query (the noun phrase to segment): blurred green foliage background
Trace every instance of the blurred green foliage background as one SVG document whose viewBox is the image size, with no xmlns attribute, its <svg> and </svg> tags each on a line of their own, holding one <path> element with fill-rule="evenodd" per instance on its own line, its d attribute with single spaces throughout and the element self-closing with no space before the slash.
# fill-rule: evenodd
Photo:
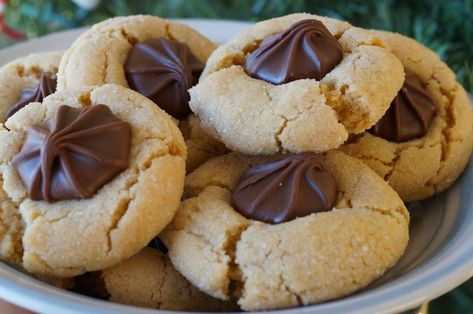
<svg viewBox="0 0 473 314">
<path fill-rule="evenodd" d="M 469 91 L 473 93 L 473 0 L 451 0 L 447 1 L 411 0 L 354 0 L 350 1 L 336 0 L 226 0 L 118 0 L 98 1 L 98 5 L 89 11 L 69 0 L 10 0 L 5 8 L 4 15 L 6 23 L 12 28 L 23 33 L 26 39 L 37 37 L 52 32 L 92 24 L 112 16 L 138 14 L 150 14 L 168 17 L 186 17 L 220 19 L 232 19 L 256 21 L 295 12 L 308 12 L 347 20 L 356 26 L 400 32 L 414 38 L 437 52 L 444 61 L 448 63 L 457 74 L 458 79 Z M 431 303 L 430 314 L 473 313 L 473 280 L 465 284 Z M 0 48 L 11 44 L 15 41 L 0 35 Z M 82 0 L 89 3 L 97 0 Z"/>
<path fill-rule="evenodd" d="M 23 32 L 27 38 L 33 38 L 51 32 L 95 23 L 111 16 L 137 14 L 142 13 L 170 17 L 188 17 L 249 20 L 256 21 L 295 12 L 309 12 L 344 19 L 357 26 L 395 31 L 408 35 L 433 49 L 453 68 L 462 84 L 471 92 L 473 88 L 473 0 L 451 0 L 447 1 L 415 0 L 354 0 L 350 1 L 336 0 L 202 0 L 117 0 L 99 1 L 98 6 L 91 10 L 82 9 L 69 0 L 10 0 L 5 9 L 5 19 L 9 26 Z M 0 46 L 4 46 L 12 42 L 2 38 L 0 42 Z"/>
</svg>

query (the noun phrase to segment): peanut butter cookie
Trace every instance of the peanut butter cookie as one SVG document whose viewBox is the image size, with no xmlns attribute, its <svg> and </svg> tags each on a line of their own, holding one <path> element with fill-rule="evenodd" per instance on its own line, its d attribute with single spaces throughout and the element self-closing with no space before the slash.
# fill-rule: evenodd
<svg viewBox="0 0 473 314">
<path fill-rule="evenodd" d="M 185 186 L 186 198 L 181 204 L 172 222 L 160 236 L 169 250 L 169 255 L 174 267 L 195 286 L 214 297 L 224 300 L 236 297 L 241 308 L 247 311 L 264 310 L 316 303 L 347 295 L 369 284 L 397 262 L 403 253 L 408 241 L 409 215 L 402 201 L 389 185 L 363 163 L 338 151 L 332 151 L 322 155 L 303 153 L 281 159 L 281 156 L 251 157 L 233 153 L 216 157 L 208 161 L 187 176 Z"/>
<path fill-rule="evenodd" d="M 103 270 L 101 276 L 108 294 L 110 301 L 137 306 L 166 310 L 181 311 L 219 311 L 238 310 L 238 308 L 233 302 L 225 302 L 211 297 L 201 292 L 190 284 L 187 280 L 174 269 L 168 257 L 158 250 L 150 248 L 145 248 L 141 252 L 118 264 L 110 268 Z"/>
<path fill-rule="evenodd" d="M 271 154 L 281 151 L 301 152 L 307 151 L 322 152 L 342 145 L 351 133 L 360 133 L 370 127 L 381 118 L 403 83 L 404 75 L 401 63 L 385 46 L 381 40 L 368 31 L 354 27 L 343 21 L 307 14 L 293 14 L 258 23 L 217 48 L 210 57 L 198 85 L 190 90 L 191 98 L 190 105 L 193 112 L 198 116 L 206 130 L 223 142 L 230 149 L 247 154 Z"/>
<path fill-rule="evenodd" d="M 172 119 L 148 99 L 133 91 L 116 85 L 104 85 L 60 92 L 50 95 L 41 103 L 31 103 L 8 119 L 6 123 L 7 129 L 0 130 L 0 235 L 1 259 L 18 261 L 26 270 L 35 274 L 62 277 L 70 277 L 86 272 L 109 267 L 137 253 L 171 221 L 180 202 L 184 180 L 186 151 L 182 136 Z"/>
<path fill-rule="evenodd" d="M 421 200 L 446 189 L 455 181 L 462 172 L 470 157 L 473 145 L 473 116 L 468 97 L 464 89 L 456 80 L 453 71 L 431 50 L 412 39 L 399 34 L 380 31 L 375 31 L 376 36 L 389 44 L 393 52 L 401 61 L 407 74 L 405 84 L 384 117 L 371 129 L 341 148 L 342 151 L 363 161 L 388 182 L 398 193 L 404 201 Z"/>
</svg>

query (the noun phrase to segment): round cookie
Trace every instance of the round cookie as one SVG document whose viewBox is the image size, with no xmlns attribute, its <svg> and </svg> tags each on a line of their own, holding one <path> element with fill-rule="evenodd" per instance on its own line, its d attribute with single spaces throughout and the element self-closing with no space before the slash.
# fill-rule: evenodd
<svg viewBox="0 0 473 314">
<path fill-rule="evenodd" d="M 169 250 L 168 254 L 175 268 L 195 286 L 214 297 L 225 300 L 235 295 L 242 309 L 247 311 L 264 310 L 316 303 L 346 295 L 367 285 L 396 263 L 403 253 L 408 241 L 409 215 L 402 201 L 389 185 L 361 162 L 338 151 L 331 151 L 321 156 L 338 184 L 335 206 L 328 211 L 313 214 L 278 224 L 269 224 L 246 218 L 236 210 L 231 200 L 238 180 L 249 168 L 281 157 L 250 157 L 233 153 L 216 157 L 208 161 L 186 177 L 185 188 L 186 199 L 181 204 L 173 220 L 160 236 Z M 256 194 L 272 198 L 266 190 Z"/>
<path fill-rule="evenodd" d="M 58 90 L 64 90 L 88 85 L 92 86 L 110 83 L 131 88 L 125 69 L 129 55 L 135 45 L 151 39 L 161 38 L 186 44 L 192 54 L 204 65 L 212 51 L 216 48 L 215 44 L 188 26 L 152 16 L 135 15 L 137 16 L 119 17 L 110 19 L 96 25 L 79 37 L 67 51 L 61 61 L 58 76 Z M 186 144 L 189 148 L 187 166 L 188 171 L 192 170 L 208 158 L 220 154 L 224 149 L 222 144 L 207 134 L 200 128 L 199 121 L 190 115 L 186 118 L 180 118 L 179 127 L 184 130 Z M 159 106 L 163 107 L 161 103 L 156 102 Z"/>
<path fill-rule="evenodd" d="M 174 269 L 168 257 L 158 250 L 150 248 L 145 248 L 141 252 L 118 264 L 102 271 L 101 276 L 110 301 L 131 305 L 165 310 L 182 311 L 221 311 L 238 310 L 238 308 L 234 303 L 221 301 L 204 294 L 194 287 L 181 275 Z"/>
<path fill-rule="evenodd" d="M 210 57 L 198 85 L 190 90 L 191 98 L 190 105 L 192 110 L 199 118 L 206 129 L 232 150 L 248 154 L 271 154 L 284 150 L 294 152 L 310 151 L 319 152 L 335 148 L 344 143 L 350 133 L 361 133 L 381 118 L 403 83 L 404 73 L 399 60 L 385 48 L 385 44 L 371 33 L 342 21 L 308 14 L 294 14 L 258 23 L 217 48 Z M 325 48 L 324 44 L 317 45 L 306 38 L 319 38 L 322 32 L 333 45 L 339 46 L 340 62 L 324 76 L 317 73 L 322 79 L 306 79 L 305 68 L 329 57 L 334 53 L 321 54 L 320 60 L 312 60 L 299 67 L 297 61 L 303 57 L 308 58 L 317 53 L 318 48 Z M 249 74 L 248 60 L 252 60 L 250 66 L 270 64 L 260 72 L 264 75 L 274 74 L 277 79 L 281 73 L 288 76 L 297 70 L 302 74 L 295 79 L 274 84 Z M 274 56 L 258 50 L 268 46 L 286 50 L 273 52 Z M 314 22 L 315 26 L 304 26 L 299 24 L 316 19 L 322 23 Z M 314 51 L 299 52 L 314 44 Z M 276 44 L 271 40 L 285 37 Z M 288 33 L 294 32 L 293 38 L 284 36 Z M 252 61 L 259 56 L 262 60 Z M 286 57 L 294 54 L 298 51 L 296 56 Z"/>
<path fill-rule="evenodd" d="M 30 89 L 33 91 L 40 83 L 42 73 L 47 73 L 54 77 L 58 70 L 59 63 L 63 52 L 61 51 L 55 51 L 53 52 L 49 52 L 33 54 L 15 60 L 7 64 L 0 68 L 0 123 L 5 122 L 10 109 L 14 105 L 22 98 L 22 92 L 26 89 Z"/>
<path fill-rule="evenodd" d="M 434 52 L 412 39 L 399 34 L 380 31 L 374 31 L 376 35 L 391 46 L 393 52 L 401 61 L 407 72 L 413 73 L 419 77 L 423 87 L 431 97 L 436 107 L 436 113 L 424 136 L 402 142 L 394 142 L 367 132 L 358 137 L 351 143 L 342 147 L 342 151 L 363 161 L 389 183 L 398 193 L 404 201 L 421 200 L 446 189 L 456 180 L 466 166 L 471 154 L 473 143 L 473 116 L 468 97 L 464 89 L 455 79 L 455 75 L 446 64 L 442 62 Z"/>
<path fill-rule="evenodd" d="M 86 272 L 109 267 L 137 253 L 170 222 L 178 207 L 184 182 L 186 150 L 182 136 L 172 119 L 148 99 L 128 89 L 114 85 L 105 85 L 101 87 L 91 87 L 55 93 L 44 99 L 43 103 L 32 103 L 12 116 L 6 123 L 7 130 L 0 131 L 0 177 L 2 202 L 0 208 L 1 222 L 0 243 L 2 258 L 19 261 L 26 270 L 35 274 L 63 277 L 70 277 Z M 18 157 L 24 152 L 33 131 L 44 128 L 44 121 L 56 121 L 54 125 L 61 125 L 60 116 L 65 113 L 68 120 L 73 109 L 80 113 L 83 120 L 64 123 L 67 127 L 60 131 L 63 136 L 60 140 L 69 150 L 61 151 L 60 167 L 51 169 L 71 169 L 75 171 L 64 172 L 71 179 L 60 185 L 54 179 L 62 179 L 60 170 L 48 175 L 47 159 L 41 166 L 44 179 L 40 180 L 43 200 L 39 200 L 34 185 L 25 182 L 25 168 L 29 163 L 17 163 Z M 103 118 L 97 110 L 108 112 L 121 122 L 112 122 L 105 130 L 92 126 Z M 96 187 L 92 194 L 87 194 L 96 179 L 109 172 L 109 167 L 120 167 L 118 172 Z M 117 146 L 123 147 L 124 143 L 130 143 L 125 146 L 127 163 L 120 162 L 110 156 L 123 155 L 123 149 L 117 150 Z M 100 145 L 110 154 L 105 156 L 84 147 L 96 147 Z M 129 125 L 129 142 L 116 131 L 123 131 L 123 124 Z M 79 198 L 75 195 L 71 200 L 70 182 L 79 191 L 85 191 Z M 87 138 L 88 142 L 73 142 L 81 139 L 79 135 L 95 134 L 93 130 L 99 130 L 98 135 Z M 69 135 L 64 131 L 80 125 L 88 128 Z M 112 134 L 105 145 L 100 142 L 108 134 Z M 81 158 L 72 155 L 62 155 L 72 150 Z M 87 161 L 88 167 L 79 166 L 83 160 Z M 62 105 L 68 105 L 69 111 L 64 111 Z M 44 146 L 45 152 L 51 152 L 49 146 Z M 65 195 L 58 199 L 59 192 Z M 55 197 L 50 203 L 48 197 Z M 48 177 L 53 179 L 49 185 Z M 98 165 L 95 160 L 101 160 Z"/>
</svg>

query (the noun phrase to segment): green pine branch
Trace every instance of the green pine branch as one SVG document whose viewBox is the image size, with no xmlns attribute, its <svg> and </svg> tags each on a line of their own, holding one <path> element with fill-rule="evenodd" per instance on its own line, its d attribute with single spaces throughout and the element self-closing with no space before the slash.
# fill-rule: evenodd
<svg viewBox="0 0 473 314">
<path fill-rule="evenodd" d="M 169 17 L 189 17 L 231 19 L 256 21 L 295 12 L 309 12 L 344 19 L 357 26 L 400 32 L 414 38 L 437 52 L 443 60 L 452 67 L 460 81 L 469 91 L 473 92 L 473 0 L 434 1 L 430 0 L 353 0 L 348 2 L 341 0 L 228 0 L 149 0 L 145 1 L 125 0 L 112 0 L 102 1 L 98 7 L 90 12 L 77 8 L 71 1 L 57 0 L 10 0 L 6 10 L 6 20 L 9 25 L 24 32 L 29 39 L 58 30 L 92 24 L 112 16 L 136 14 L 151 14 Z M 10 43 L 0 39 L 0 47 Z"/>
</svg>

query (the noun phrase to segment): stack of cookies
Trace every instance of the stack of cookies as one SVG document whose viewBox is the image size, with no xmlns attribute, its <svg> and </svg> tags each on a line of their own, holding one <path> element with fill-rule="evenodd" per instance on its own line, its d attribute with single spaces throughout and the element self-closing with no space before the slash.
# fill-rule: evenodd
<svg viewBox="0 0 473 314">
<path fill-rule="evenodd" d="M 218 47 L 190 27 L 152 16 L 119 17 L 99 23 L 79 37 L 67 51 L 32 55 L 9 63 L 0 70 L 0 202 L 0 259 L 48 283 L 120 303 L 170 310 L 218 311 L 242 310 L 249 311 L 277 309 L 318 303 L 352 294 L 380 277 L 401 258 L 409 240 L 409 215 L 404 202 L 425 199 L 448 188 L 464 170 L 473 148 L 473 116 L 466 92 L 456 81 L 453 72 L 431 51 L 415 41 L 398 34 L 361 29 L 343 21 L 307 14 L 295 14 L 260 22 Z"/>
</svg>

